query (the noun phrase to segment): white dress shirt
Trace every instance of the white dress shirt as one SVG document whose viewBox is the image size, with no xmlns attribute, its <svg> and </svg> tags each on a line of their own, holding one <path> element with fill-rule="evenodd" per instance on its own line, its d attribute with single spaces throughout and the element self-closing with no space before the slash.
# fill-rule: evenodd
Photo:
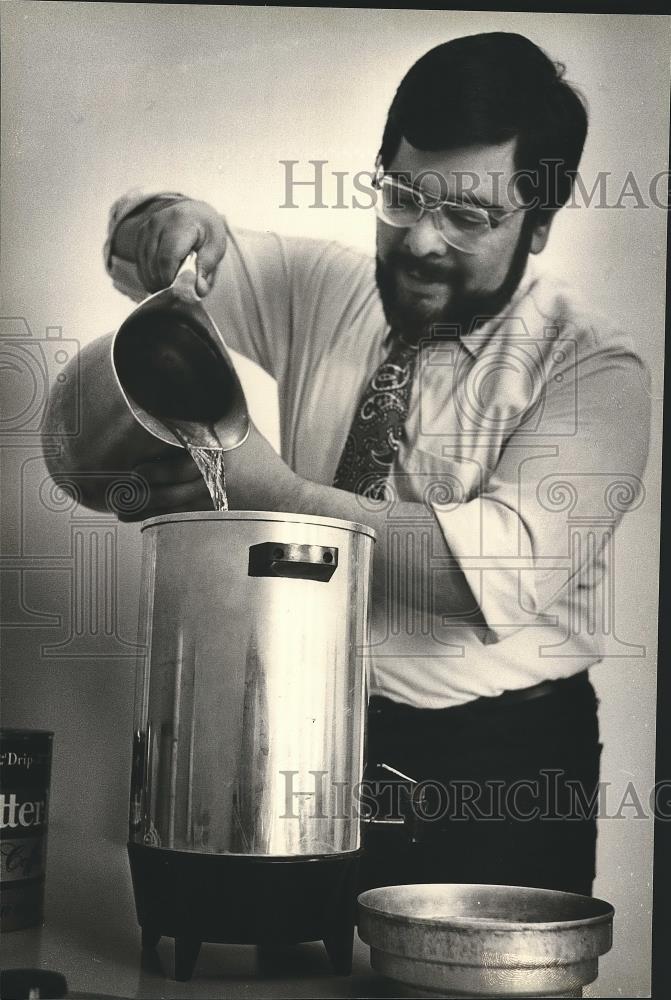
<svg viewBox="0 0 671 1000">
<path fill-rule="evenodd" d="M 613 531 L 625 511 L 644 502 L 643 474 L 648 450 L 650 407 L 648 374 L 629 337 L 601 317 L 587 313 L 562 283 L 543 274 L 532 256 L 512 301 L 496 318 L 460 338 L 448 328 L 421 349 L 403 441 L 392 477 L 398 499 L 417 503 L 415 543 L 389 506 L 387 545 L 403 547 L 404 573 L 389 581 L 374 609 L 369 665 L 370 692 L 417 706 L 440 708 L 574 674 L 607 656 L 627 656 L 627 637 L 618 637 L 614 598 Z M 211 292 L 203 301 L 228 346 L 259 364 L 278 381 L 282 457 L 301 477 L 330 486 L 361 394 L 386 352 L 389 331 L 376 287 L 373 258 L 336 243 L 234 229 Z M 455 558 L 467 579 L 485 627 L 452 623 L 443 591 Z M 111 256 L 110 239 L 105 247 L 106 264 L 116 287 L 138 302 L 145 295 L 134 266 Z M 144 197 L 131 194 L 113 206 L 109 232 Z M 431 538 L 438 523 L 453 560 Z M 363 522 L 368 501 L 361 497 Z"/>
</svg>

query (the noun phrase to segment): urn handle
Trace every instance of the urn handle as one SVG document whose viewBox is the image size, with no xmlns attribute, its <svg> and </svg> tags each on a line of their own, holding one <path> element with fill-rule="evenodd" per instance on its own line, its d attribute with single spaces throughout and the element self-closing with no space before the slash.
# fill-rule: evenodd
<svg viewBox="0 0 671 1000">
<path fill-rule="evenodd" d="M 302 579 L 328 583 L 338 566 L 338 547 L 280 542 L 265 542 L 250 546 L 249 555 L 248 575 L 254 577 L 273 577 Z"/>
</svg>

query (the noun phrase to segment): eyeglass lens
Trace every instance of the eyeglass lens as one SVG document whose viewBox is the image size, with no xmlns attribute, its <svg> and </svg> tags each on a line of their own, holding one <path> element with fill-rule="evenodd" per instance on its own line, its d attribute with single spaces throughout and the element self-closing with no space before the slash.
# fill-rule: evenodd
<svg viewBox="0 0 671 1000">
<path fill-rule="evenodd" d="M 434 221 L 439 231 L 449 243 L 458 240 L 464 250 L 470 249 L 484 235 L 491 229 L 486 212 L 468 206 L 445 204 L 431 205 L 430 199 L 422 197 L 419 192 L 398 184 L 389 178 L 384 178 L 381 183 L 377 201 L 378 212 L 383 220 L 394 226 L 401 227 L 411 227 L 419 220 L 425 210 L 432 212 Z"/>
</svg>

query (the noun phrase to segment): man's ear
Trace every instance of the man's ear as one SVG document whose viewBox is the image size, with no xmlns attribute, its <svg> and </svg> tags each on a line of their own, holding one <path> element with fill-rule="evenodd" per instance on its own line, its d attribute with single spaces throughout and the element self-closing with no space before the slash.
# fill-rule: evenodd
<svg viewBox="0 0 671 1000">
<path fill-rule="evenodd" d="M 542 216 L 542 221 L 537 222 L 533 231 L 530 248 L 530 252 L 534 254 L 539 254 L 545 247 L 550 234 L 550 230 L 554 217 L 554 213 L 549 213 Z"/>
</svg>

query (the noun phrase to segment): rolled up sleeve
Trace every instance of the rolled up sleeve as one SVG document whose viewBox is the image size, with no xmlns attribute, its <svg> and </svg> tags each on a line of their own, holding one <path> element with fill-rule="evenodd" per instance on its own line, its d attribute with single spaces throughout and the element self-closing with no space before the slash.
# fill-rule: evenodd
<svg viewBox="0 0 671 1000">
<path fill-rule="evenodd" d="M 566 597 L 566 588 L 596 586 L 600 577 L 605 544 L 625 512 L 639 506 L 646 496 L 642 480 L 647 458 L 650 420 L 649 376 L 646 367 L 637 354 L 623 346 L 585 351 L 579 365 L 548 379 L 542 402 L 542 433 L 535 434 L 522 425 L 506 441 L 499 462 L 476 497 L 446 509 L 431 505 L 451 554 L 457 560 L 487 626 L 477 632 L 484 643 L 498 642 L 525 627 L 532 628 L 553 616 L 553 602 Z"/>
</svg>

